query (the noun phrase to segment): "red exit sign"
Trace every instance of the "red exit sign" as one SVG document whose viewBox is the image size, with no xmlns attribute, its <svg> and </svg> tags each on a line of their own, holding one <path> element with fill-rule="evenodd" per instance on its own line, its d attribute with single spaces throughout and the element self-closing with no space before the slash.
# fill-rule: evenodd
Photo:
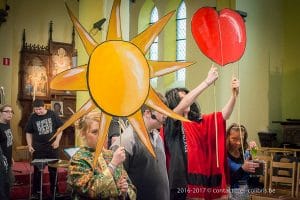
<svg viewBox="0 0 300 200">
<path fill-rule="evenodd" d="M 3 58 L 3 65 L 8 66 L 10 65 L 10 58 Z"/>
</svg>

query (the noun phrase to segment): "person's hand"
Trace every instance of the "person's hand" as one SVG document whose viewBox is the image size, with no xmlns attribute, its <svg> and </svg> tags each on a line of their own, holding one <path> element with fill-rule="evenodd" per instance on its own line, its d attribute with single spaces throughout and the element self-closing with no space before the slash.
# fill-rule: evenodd
<svg viewBox="0 0 300 200">
<path fill-rule="evenodd" d="M 128 183 L 125 177 L 123 176 L 122 176 L 117 183 L 117 187 L 120 191 L 122 194 L 126 194 L 128 190 Z"/>
<path fill-rule="evenodd" d="M 232 78 L 231 86 L 233 95 L 236 96 L 239 94 L 240 81 L 234 76 Z"/>
<path fill-rule="evenodd" d="M 210 85 L 218 79 L 218 75 L 217 66 L 216 68 L 213 64 L 212 67 L 211 67 L 205 80 L 205 82 L 207 85 L 208 86 Z"/>
<path fill-rule="evenodd" d="M 57 149 L 59 146 L 59 141 L 56 139 L 51 145 L 53 149 Z"/>
<path fill-rule="evenodd" d="M 35 150 L 31 145 L 29 146 L 28 147 L 28 151 L 32 154 Z"/>
<path fill-rule="evenodd" d="M 257 163 L 247 160 L 245 160 L 244 164 L 242 166 L 243 170 L 250 173 L 255 173 L 255 169 L 259 167 L 259 163 Z"/>
<path fill-rule="evenodd" d="M 118 147 L 118 149 L 113 153 L 113 157 L 111 161 L 111 164 L 115 166 L 116 168 L 119 164 L 123 163 L 126 157 L 125 154 L 125 148 L 123 147 Z"/>
<path fill-rule="evenodd" d="M 112 144 L 120 137 L 118 136 L 112 136 L 111 139 L 111 144 Z"/>
</svg>

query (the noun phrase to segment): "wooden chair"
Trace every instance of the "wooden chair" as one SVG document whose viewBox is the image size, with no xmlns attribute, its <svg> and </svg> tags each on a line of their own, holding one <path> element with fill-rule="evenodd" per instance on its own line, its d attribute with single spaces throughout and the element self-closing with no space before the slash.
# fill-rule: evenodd
<svg viewBox="0 0 300 200">
<path fill-rule="evenodd" d="M 30 154 L 28 150 L 28 146 L 18 146 L 16 147 L 17 157 L 17 161 L 25 161 L 29 162 L 30 160 Z"/>
<path fill-rule="evenodd" d="M 300 196 L 299 192 L 300 182 L 300 163 L 298 162 L 297 176 L 296 183 L 296 197 L 299 198 Z"/>
<path fill-rule="evenodd" d="M 273 156 L 272 158 L 270 168 L 270 179 L 269 188 L 272 189 L 272 185 L 274 182 L 277 183 L 291 184 L 291 193 L 290 191 L 291 197 L 294 197 L 295 189 L 296 168 L 296 162 L 292 160 L 289 162 L 279 162 L 273 161 Z M 275 174 L 274 169 L 274 168 L 287 170 L 292 173 L 290 174 L 289 172 L 289 176 L 280 176 L 278 173 L 279 169 Z"/>
<path fill-rule="evenodd" d="M 263 155 L 259 155 L 257 156 L 258 160 L 260 160 L 264 161 L 264 173 L 263 177 L 264 189 L 267 190 L 269 185 L 270 168 L 272 158 L 271 156 Z"/>
</svg>

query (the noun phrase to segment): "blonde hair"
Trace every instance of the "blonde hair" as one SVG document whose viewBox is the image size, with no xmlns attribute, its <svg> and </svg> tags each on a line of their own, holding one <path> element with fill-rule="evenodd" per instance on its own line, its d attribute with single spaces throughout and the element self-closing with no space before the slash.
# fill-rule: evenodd
<svg viewBox="0 0 300 200">
<path fill-rule="evenodd" d="M 77 129 L 81 132 L 79 133 L 84 133 L 88 132 L 92 121 L 95 121 L 100 123 L 101 112 L 97 111 L 91 111 L 91 112 L 85 115 L 78 120 L 77 120 L 75 124 L 76 129 Z"/>
<path fill-rule="evenodd" d="M 13 107 L 8 104 L 1 105 L 0 103 L 0 112 L 5 111 L 3 110 L 7 107 L 11 108 Z"/>
</svg>

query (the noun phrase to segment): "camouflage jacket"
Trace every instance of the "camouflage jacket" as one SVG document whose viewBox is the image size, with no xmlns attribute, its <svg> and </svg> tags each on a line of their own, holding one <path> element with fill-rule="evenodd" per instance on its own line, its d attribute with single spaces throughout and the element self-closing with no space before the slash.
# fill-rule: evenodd
<svg viewBox="0 0 300 200">
<path fill-rule="evenodd" d="M 136 195 L 135 188 L 132 184 L 126 172 L 121 165 L 118 166 L 112 175 L 107 165 L 111 161 L 112 157 L 112 151 L 108 150 L 103 150 L 98 159 L 97 166 L 93 169 L 94 150 L 88 147 L 80 148 L 72 158 L 68 170 L 68 185 L 72 188 L 74 199 L 123 199 L 116 185 L 117 181 L 122 177 L 120 176 L 125 176 L 128 181 L 128 190 L 126 199 L 136 199 Z"/>
</svg>

